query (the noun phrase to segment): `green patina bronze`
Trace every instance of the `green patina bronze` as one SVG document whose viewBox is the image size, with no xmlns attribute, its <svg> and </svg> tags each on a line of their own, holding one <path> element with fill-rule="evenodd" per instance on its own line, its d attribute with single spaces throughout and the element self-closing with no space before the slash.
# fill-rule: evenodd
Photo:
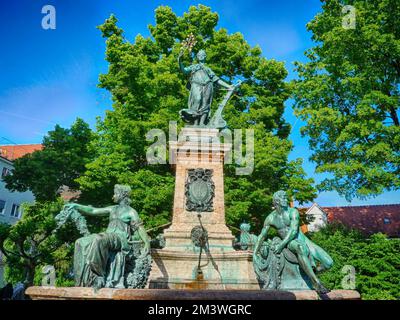
<svg viewBox="0 0 400 320">
<path fill-rule="evenodd" d="M 250 232 L 251 227 L 250 224 L 246 223 L 242 223 L 240 226 L 240 235 L 239 239 L 236 244 L 236 245 L 239 249 L 240 250 L 248 250 L 253 251 L 255 246 L 257 242 L 258 237 Z"/>
<path fill-rule="evenodd" d="M 70 205 L 65 205 L 62 210 L 55 218 L 57 225 L 57 227 L 55 231 L 61 227 L 63 225 L 69 221 L 73 222 L 81 235 L 84 236 L 89 236 L 90 234 L 89 230 L 88 229 L 86 220 L 77 209 Z"/>
<path fill-rule="evenodd" d="M 258 239 L 254 250 L 253 259 L 254 268 L 256 273 L 263 284 L 263 289 L 302 289 L 313 288 L 321 294 L 329 292 L 322 284 L 316 275 L 314 270 L 319 271 L 330 268 L 333 264 L 332 258 L 321 248 L 310 240 L 302 233 L 299 223 L 299 212 L 294 208 L 289 208 L 286 192 L 282 191 L 278 191 L 273 196 L 273 202 L 275 209 L 265 220 L 263 229 Z M 264 242 L 266 240 L 270 227 L 274 227 L 277 231 L 279 236 Z"/>
<path fill-rule="evenodd" d="M 76 241 L 74 256 L 74 269 L 75 285 L 81 287 L 93 287 L 97 289 L 104 287 L 111 288 L 145 288 L 151 265 L 150 246 L 150 240 L 136 211 L 130 205 L 130 196 L 131 190 L 129 186 L 115 185 L 113 198 L 117 205 L 103 208 L 95 208 L 74 203 L 66 204 L 56 219 L 58 227 L 70 220 L 75 223 L 78 229 L 84 236 Z M 108 227 L 105 232 L 97 234 L 90 234 L 86 226 L 86 220 L 81 214 L 89 216 L 109 216 L 109 222 Z"/>
<path fill-rule="evenodd" d="M 205 65 L 206 53 L 204 50 L 200 50 L 197 55 L 198 63 L 185 67 L 182 62 L 181 59 L 184 53 L 185 45 L 179 54 L 178 61 L 180 69 L 183 73 L 189 75 L 188 88 L 190 92 L 188 103 L 188 108 L 180 111 L 181 118 L 188 124 L 196 126 L 205 127 L 222 128 L 226 126 L 226 122 L 222 118 L 222 111 L 228 101 L 236 88 L 240 85 L 240 82 L 235 86 L 230 85 L 219 78 L 210 68 Z M 220 86 L 226 88 L 228 92 L 224 100 L 219 106 L 215 116 L 210 120 L 211 108 L 215 86 Z"/>
</svg>

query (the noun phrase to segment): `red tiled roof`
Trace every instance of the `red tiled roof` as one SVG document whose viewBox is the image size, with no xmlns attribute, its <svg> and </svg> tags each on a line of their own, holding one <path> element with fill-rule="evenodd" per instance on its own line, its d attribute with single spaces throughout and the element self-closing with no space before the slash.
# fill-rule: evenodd
<svg viewBox="0 0 400 320">
<path fill-rule="evenodd" d="M 43 146 L 40 144 L 28 144 L 24 145 L 4 145 L 0 146 L 0 156 L 9 160 L 12 161 L 32 152 L 43 149 Z"/>
<path fill-rule="evenodd" d="M 375 233 L 381 232 L 393 237 L 400 237 L 400 204 L 393 204 L 391 205 L 381 205 L 359 206 L 337 207 L 323 207 L 322 209 L 326 212 L 329 222 L 335 221 L 340 222 L 348 227 L 360 230 L 363 233 L 369 235 Z M 385 218 L 387 223 L 385 223 Z"/>
<path fill-rule="evenodd" d="M 81 194 L 81 191 L 77 190 L 70 189 L 68 186 L 63 186 L 58 189 L 58 192 L 61 198 L 65 201 L 69 202 L 72 200 L 77 200 Z"/>
</svg>

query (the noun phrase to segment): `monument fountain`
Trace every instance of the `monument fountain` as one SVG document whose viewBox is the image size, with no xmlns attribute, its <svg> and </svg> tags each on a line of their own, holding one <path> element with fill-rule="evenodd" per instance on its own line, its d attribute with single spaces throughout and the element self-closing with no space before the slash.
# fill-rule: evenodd
<svg viewBox="0 0 400 320">
<path fill-rule="evenodd" d="M 176 178 L 172 226 L 163 232 L 167 243 L 164 249 L 152 251 L 154 260 L 149 283 L 150 288 L 199 289 L 258 289 L 259 285 L 252 266 L 252 256 L 250 252 L 235 251 L 233 247 L 234 238 L 225 221 L 224 188 L 224 173 L 223 169 L 225 156 L 231 151 L 232 144 L 220 142 L 220 130 L 227 125 L 222 117 L 222 110 L 240 83 L 234 86 L 229 85 L 217 76 L 205 64 L 206 54 L 204 50 L 200 50 L 197 55 L 198 63 L 185 67 L 181 61 L 183 49 L 177 59 L 182 73 L 190 75 L 189 85 L 190 89 L 188 108 L 180 111 L 181 118 L 188 124 L 180 134 L 178 141 L 169 142 L 173 157 L 172 162 L 176 164 Z M 216 85 L 227 89 L 227 93 L 223 101 L 219 106 L 213 118 L 210 117 L 211 103 Z M 186 43 L 186 48 L 193 48 L 193 37 L 189 37 Z"/>
<path fill-rule="evenodd" d="M 171 161 L 175 165 L 176 176 L 172 223 L 168 229 L 164 230 L 165 246 L 161 249 L 150 249 L 150 240 L 137 213 L 130 205 L 130 186 L 115 185 L 114 196 L 116 205 L 104 208 L 95 208 L 74 203 L 67 204 L 56 218 L 59 226 L 70 221 L 74 222 L 83 236 L 75 242 L 74 271 L 76 288 L 30 287 L 26 292 L 32 299 L 111 299 L 122 300 L 221 299 L 245 300 L 250 299 L 319 299 L 323 297 L 330 299 L 360 299 L 359 293 L 343 290 L 329 292 L 318 279 L 313 270 L 331 267 L 333 261 L 325 251 L 305 237 L 299 227 L 299 214 L 296 209 L 290 208 L 284 191 L 275 192 L 273 199 L 275 210 L 266 218 L 263 230 L 259 237 L 249 233 L 249 226 L 243 225 L 240 246 L 242 250 L 235 250 L 233 246 L 234 237 L 226 224 L 224 198 L 224 161 L 233 146 L 225 141 L 221 142 L 220 130 L 227 127 L 222 115 L 225 106 L 241 83 L 230 85 L 218 77 L 205 63 L 206 55 L 204 50 L 200 50 L 197 55 L 198 63 L 185 67 L 181 60 L 185 50 L 191 51 L 194 46 L 194 37 L 190 36 L 185 42 L 178 58 L 179 67 L 183 73 L 189 75 L 190 96 L 187 109 L 180 110 L 180 116 L 187 125 L 182 129 L 178 141 L 170 141 Z M 109 225 L 105 232 L 98 234 L 90 234 L 83 215 L 98 216 L 109 216 Z M 216 85 L 225 88 L 228 92 L 211 118 L 211 105 Z M 279 237 L 265 241 L 270 227 L 277 228 Z"/>
</svg>

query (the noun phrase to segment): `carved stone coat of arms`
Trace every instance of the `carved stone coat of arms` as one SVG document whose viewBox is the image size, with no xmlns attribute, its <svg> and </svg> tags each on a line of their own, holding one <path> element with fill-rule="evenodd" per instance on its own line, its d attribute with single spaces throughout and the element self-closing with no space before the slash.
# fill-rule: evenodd
<svg viewBox="0 0 400 320">
<path fill-rule="evenodd" d="M 186 210 L 192 212 L 210 212 L 214 211 L 213 205 L 213 201 L 215 194 L 215 186 L 213 180 L 212 181 L 213 170 L 209 169 L 188 169 L 188 175 L 185 186 L 186 206 Z"/>
</svg>

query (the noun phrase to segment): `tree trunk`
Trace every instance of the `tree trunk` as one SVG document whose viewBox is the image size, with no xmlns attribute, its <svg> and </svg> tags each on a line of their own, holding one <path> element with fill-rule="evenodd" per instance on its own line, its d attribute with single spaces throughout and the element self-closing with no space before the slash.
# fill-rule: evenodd
<svg viewBox="0 0 400 320">
<path fill-rule="evenodd" d="M 28 264 L 30 265 L 26 265 L 25 272 L 25 278 L 24 282 L 26 286 L 26 287 L 33 286 L 34 283 L 35 269 L 36 266 L 33 264 Z"/>
<path fill-rule="evenodd" d="M 397 115 L 396 109 L 392 107 L 390 107 L 390 111 L 391 117 L 392 118 L 395 125 L 398 126 L 400 125 L 398 116 Z"/>
</svg>

